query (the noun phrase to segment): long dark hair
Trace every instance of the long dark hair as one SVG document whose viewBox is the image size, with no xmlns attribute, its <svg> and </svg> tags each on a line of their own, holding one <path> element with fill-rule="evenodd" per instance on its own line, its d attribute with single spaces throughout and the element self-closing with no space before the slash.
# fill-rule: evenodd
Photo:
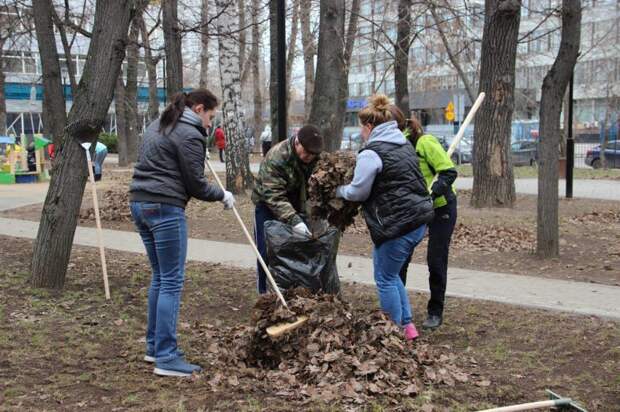
<svg viewBox="0 0 620 412">
<path fill-rule="evenodd" d="M 190 108 L 198 104 L 202 104 L 205 110 L 210 110 L 215 109 L 218 105 L 218 99 L 212 92 L 206 89 L 195 89 L 188 93 L 181 92 L 177 93 L 173 96 L 172 101 L 165 109 L 160 118 L 160 131 L 169 128 L 171 131 L 175 127 L 178 121 L 186 107 Z"/>
</svg>

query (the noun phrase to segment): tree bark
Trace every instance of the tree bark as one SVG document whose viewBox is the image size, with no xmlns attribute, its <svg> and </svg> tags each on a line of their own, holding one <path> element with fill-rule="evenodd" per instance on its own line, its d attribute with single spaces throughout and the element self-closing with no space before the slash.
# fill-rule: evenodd
<svg viewBox="0 0 620 412">
<path fill-rule="evenodd" d="M 270 36 L 270 80 L 269 84 L 270 106 L 270 117 L 272 136 L 272 140 L 274 144 L 286 138 L 286 136 L 279 136 L 278 123 L 278 88 L 277 65 L 277 15 L 278 1 L 274 0 L 269 2 L 269 14 Z"/>
<path fill-rule="evenodd" d="M 579 54 L 581 19 L 581 0 L 563 0 L 561 12 L 562 16 L 562 27 L 560 47 L 553 65 L 543 80 L 540 114 L 540 133 L 537 216 L 537 254 L 543 258 L 559 256 L 558 175 L 559 146 L 561 138 L 560 119 L 563 97 L 576 63 Z"/>
<path fill-rule="evenodd" d="M 408 118 L 410 111 L 409 105 L 408 72 L 408 68 L 411 31 L 411 0 L 399 0 L 398 7 L 397 40 L 395 50 L 394 76 L 395 88 L 395 103 Z"/>
<path fill-rule="evenodd" d="M 241 87 L 240 78 L 239 51 L 237 40 L 233 36 L 238 30 L 237 6 L 235 2 L 230 3 L 226 0 L 215 0 L 218 16 L 217 22 L 219 55 L 219 66 L 223 97 L 222 106 L 224 129 L 226 140 L 226 181 L 227 189 L 235 194 L 243 193 L 253 185 L 253 177 L 249 165 L 249 160 L 242 121 L 240 105 L 241 101 Z"/>
<path fill-rule="evenodd" d="M 116 82 L 114 94 L 114 104 L 116 119 L 116 130 L 117 140 L 118 162 L 119 166 L 127 166 L 128 163 L 127 158 L 128 130 L 127 123 L 128 125 L 126 99 L 126 89 L 121 75 L 119 76 Z"/>
<path fill-rule="evenodd" d="M 286 68 L 286 88 L 287 112 L 290 117 L 290 113 L 291 92 L 290 94 L 293 64 L 296 56 L 296 50 L 298 30 L 299 12 L 299 0 L 294 0 L 292 5 L 293 11 L 291 23 L 291 29 L 287 53 Z"/>
<path fill-rule="evenodd" d="M 133 20 L 131 26 L 129 36 L 129 42 L 127 48 L 127 69 L 126 80 L 125 101 L 127 117 L 127 164 L 137 161 L 139 120 L 138 105 L 137 97 L 138 93 L 138 72 L 139 48 L 138 42 L 139 38 L 139 21 Z"/>
<path fill-rule="evenodd" d="M 179 29 L 177 12 L 178 8 L 178 4 L 177 0 L 162 0 L 163 18 L 164 44 L 166 60 L 166 91 L 167 99 L 170 101 L 173 95 L 183 89 L 183 72 L 182 45 L 181 34 Z"/>
<path fill-rule="evenodd" d="M 136 16 L 139 22 L 142 42 L 145 55 L 145 63 L 147 71 L 149 95 L 148 108 L 148 113 L 147 118 L 149 122 L 159 117 L 159 101 L 157 85 L 157 72 L 156 67 L 158 59 L 155 59 L 152 54 L 149 35 L 143 16 Z"/>
<path fill-rule="evenodd" d="M 331 152 L 339 149 L 341 143 L 344 118 L 341 114 L 341 107 L 346 107 L 346 97 L 343 101 L 342 97 L 347 95 L 348 89 L 345 62 L 345 2 L 341 0 L 321 0 L 320 5 L 319 39 L 315 89 L 313 96 L 309 122 L 320 128 L 325 139 L 325 149 Z"/>
<path fill-rule="evenodd" d="M 304 106 L 305 120 L 308 121 L 310 114 L 313 94 L 314 92 L 314 79 L 315 73 L 314 62 L 314 58 L 316 54 L 316 48 L 311 28 L 311 8 L 312 4 L 311 0 L 300 0 L 300 20 L 302 41 L 304 65 L 305 86 L 304 97 Z"/>
<path fill-rule="evenodd" d="M 260 0 L 252 0 L 252 45 L 250 57 L 252 67 L 253 89 L 254 118 L 253 122 L 254 128 L 254 133 L 257 141 L 260 134 L 263 129 L 263 123 L 262 114 L 263 110 L 262 87 L 260 77 L 259 63 L 260 51 L 260 31 L 258 19 L 258 16 L 260 12 Z"/>
<path fill-rule="evenodd" d="M 244 85 L 246 84 L 247 74 L 246 63 L 247 65 L 246 57 L 247 43 L 246 45 L 247 37 L 245 28 L 247 24 L 246 17 L 245 0 L 238 0 L 238 16 L 239 24 L 238 22 L 239 32 L 238 34 L 239 38 L 239 57 L 241 89 L 244 90 Z"/>
<path fill-rule="evenodd" d="M 209 67 L 209 38 L 207 25 L 209 18 L 209 0 L 202 0 L 201 9 L 201 38 L 200 71 L 199 88 L 208 88 Z"/>
<path fill-rule="evenodd" d="M 51 0 L 33 0 L 33 12 L 37 39 L 41 60 L 43 79 L 43 111 L 42 116 L 46 131 L 51 135 L 57 152 L 62 150 L 62 146 L 64 131 L 67 119 L 65 101 L 63 94 L 61 79 L 61 72 L 53 27 L 53 13 L 55 12 Z"/>
<path fill-rule="evenodd" d="M 31 283 L 34 287 L 63 288 L 80 207 L 88 174 L 86 159 L 81 143 L 86 142 L 94 144 L 105 120 L 125 53 L 129 24 L 134 11 L 134 2 L 114 0 L 96 2 L 93 33 L 82 77 L 69 115 L 64 137 L 65 144 L 56 161 L 43 209 L 37 237 L 34 246 L 31 268 Z"/>
<path fill-rule="evenodd" d="M 473 191 L 471 201 L 472 206 L 479 208 L 484 207 L 512 207 L 515 199 L 514 179 L 510 151 L 511 126 L 514 107 L 515 66 L 521 6 L 520 0 L 485 0 L 485 18 L 481 53 L 482 57 L 479 92 L 485 92 L 487 96 L 479 110 L 475 124 L 474 155 L 475 161 L 473 165 L 474 177 Z"/>
</svg>

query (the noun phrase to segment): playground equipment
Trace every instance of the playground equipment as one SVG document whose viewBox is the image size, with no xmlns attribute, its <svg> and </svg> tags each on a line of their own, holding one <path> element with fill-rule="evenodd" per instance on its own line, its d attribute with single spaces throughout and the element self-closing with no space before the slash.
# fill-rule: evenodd
<svg viewBox="0 0 620 412">
<path fill-rule="evenodd" d="M 45 181 L 49 179 L 50 161 L 46 158 L 44 150 L 51 142 L 47 139 L 39 135 L 34 135 L 34 141 L 29 145 L 17 145 L 14 137 L 4 136 L 0 136 L 0 184 L 29 183 L 35 183 L 39 181 Z M 27 141 L 25 136 L 21 137 L 22 142 Z"/>
</svg>

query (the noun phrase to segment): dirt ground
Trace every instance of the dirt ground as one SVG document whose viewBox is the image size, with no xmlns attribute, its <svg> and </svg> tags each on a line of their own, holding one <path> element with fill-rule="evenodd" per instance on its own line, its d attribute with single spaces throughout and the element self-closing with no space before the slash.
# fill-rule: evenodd
<svg viewBox="0 0 620 412">
<path fill-rule="evenodd" d="M 257 411 L 262 410 L 318 410 L 322 411 L 369 410 L 471 411 L 490 407 L 546 399 L 545 389 L 576 399 L 591 411 L 620 411 L 620 323 L 606 320 L 462 299 L 448 299 L 445 324 L 435 333 L 424 333 L 414 345 L 418 348 L 428 345 L 454 354 L 456 364 L 468 373 L 469 381 L 424 385 L 416 396 L 379 397 L 363 405 L 352 405 L 342 396 L 326 399 L 327 388 L 320 389 L 302 401 L 288 399 L 286 388 L 274 387 L 268 379 L 258 380 L 252 376 L 258 372 L 232 364 L 221 370 L 209 364 L 213 331 L 223 332 L 248 323 L 256 297 L 254 290 L 254 272 L 221 266 L 193 263 L 188 266 L 179 326 L 180 344 L 189 359 L 205 366 L 205 372 L 198 377 L 180 380 L 154 377 L 151 366 L 141 361 L 144 348 L 145 306 L 149 272 L 145 256 L 109 251 L 109 267 L 112 301 L 104 301 L 96 248 L 74 248 L 63 292 L 33 289 L 27 283 L 31 241 L 0 236 L 0 370 L 0 410 L 221 410 Z M 377 307 L 374 288 L 346 283 L 343 298 L 360 311 Z M 425 294 L 411 294 L 417 324 L 421 323 L 426 301 Z M 302 328 L 297 333 L 312 333 Z"/>
<path fill-rule="evenodd" d="M 458 201 L 458 218 L 450 253 L 450 266 L 461 268 L 583 281 L 612 285 L 620 285 L 620 202 L 586 199 L 560 200 L 560 241 L 561 257 L 556 259 L 540 259 L 534 254 L 536 241 L 536 197 L 531 195 L 518 195 L 514 209 L 474 209 L 469 206 L 470 191 L 460 191 Z M 190 237 L 240 243 L 245 243 L 245 238 L 232 213 L 224 212 L 220 203 L 206 203 L 193 200 L 188 204 L 187 212 Z M 126 189 L 131 175 L 127 172 L 118 171 L 109 173 L 99 187 L 99 196 L 104 228 L 122 230 L 135 230 L 130 218 Z M 363 218 L 359 215 L 355 225 L 347 228 L 340 246 L 340 253 L 370 257 L 372 246 Z M 0 216 L 39 220 L 41 204 L 0 213 Z M 253 225 L 253 205 L 248 196 L 238 196 L 237 207 L 243 219 L 250 229 Z M 80 225 L 95 226 L 90 195 L 88 189 L 85 194 Z M 426 263 L 426 239 L 415 250 L 413 262 Z"/>
</svg>

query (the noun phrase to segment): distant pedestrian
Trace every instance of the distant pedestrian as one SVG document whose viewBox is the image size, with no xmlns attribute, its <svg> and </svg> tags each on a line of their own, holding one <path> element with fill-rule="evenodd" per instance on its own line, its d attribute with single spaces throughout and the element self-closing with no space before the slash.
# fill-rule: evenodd
<svg viewBox="0 0 620 412">
<path fill-rule="evenodd" d="M 219 125 L 215 130 L 215 143 L 219 151 L 219 157 L 221 162 L 224 162 L 224 153 L 226 144 L 225 141 L 225 135 L 223 129 Z"/>
<path fill-rule="evenodd" d="M 266 124 L 265 128 L 260 137 L 260 139 L 262 147 L 262 156 L 265 157 L 267 153 L 270 149 L 272 144 L 272 135 L 271 126 Z"/>
<path fill-rule="evenodd" d="M 98 141 L 95 148 L 95 153 L 93 161 L 93 168 L 95 181 L 100 181 L 102 177 L 103 164 L 108 152 L 106 145 Z"/>
</svg>

